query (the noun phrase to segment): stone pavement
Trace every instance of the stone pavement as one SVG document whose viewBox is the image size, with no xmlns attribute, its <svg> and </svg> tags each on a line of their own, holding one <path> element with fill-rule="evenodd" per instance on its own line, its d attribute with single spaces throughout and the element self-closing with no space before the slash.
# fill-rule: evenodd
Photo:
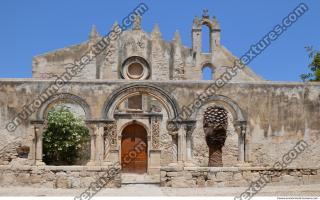
<svg viewBox="0 0 320 200">
<path fill-rule="evenodd" d="M 98 194 L 98 196 L 235 196 L 240 194 L 247 188 L 243 187 L 232 187 L 210 188 L 177 188 L 159 187 L 158 185 L 146 184 L 130 184 L 128 185 L 124 185 L 120 188 L 108 188 L 101 190 Z M 42 188 L 20 187 L 7 187 L 9 188 L 0 187 L 0 196 L 77 196 L 85 190 L 81 189 L 54 189 Z M 315 196 L 320 197 L 320 184 L 313 184 L 315 185 L 287 186 L 268 186 L 263 189 L 259 194 L 259 196 Z"/>
</svg>

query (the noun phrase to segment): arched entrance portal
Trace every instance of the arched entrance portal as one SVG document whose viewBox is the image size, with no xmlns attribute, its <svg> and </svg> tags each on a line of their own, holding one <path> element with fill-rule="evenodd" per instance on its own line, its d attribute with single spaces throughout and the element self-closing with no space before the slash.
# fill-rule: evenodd
<svg viewBox="0 0 320 200">
<path fill-rule="evenodd" d="M 147 155 L 147 132 L 143 126 L 136 124 L 131 124 L 124 128 L 122 132 L 121 149 L 121 158 L 122 172 L 127 173 L 146 173 L 147 171 L 148 156 Z"/>
</svg>

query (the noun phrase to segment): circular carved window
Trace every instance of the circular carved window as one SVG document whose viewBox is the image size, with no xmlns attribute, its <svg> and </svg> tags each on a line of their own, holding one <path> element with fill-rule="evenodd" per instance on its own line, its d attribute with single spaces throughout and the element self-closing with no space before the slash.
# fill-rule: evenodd
<svg viewBox="0 0 320 200">
<path fill-rule="evenodd" d="M 122 77 L 126 79 L 140 80 L 144 80 L 148 78 L 150 74 L 149 66 L 146 60 L 140 57 L 135 56 L 127 59 L 125 61 L 122 66 L 121 73 Z"/>
<path fill-rule="evenodd" d="M 133 78 L 134 79 L 139 79 L 143 74 L 143 66 L 139 63 L 134 63 L 128 66 L 128 73 L 129 77 Z"/>
</svg>

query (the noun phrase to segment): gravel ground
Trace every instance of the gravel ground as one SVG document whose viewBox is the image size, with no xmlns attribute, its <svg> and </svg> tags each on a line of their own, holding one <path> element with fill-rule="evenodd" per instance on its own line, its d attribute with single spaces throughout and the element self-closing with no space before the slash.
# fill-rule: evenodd
<svg viewBox="0 0 320 200">
<path fill-rule="evenodd" d="M 246 187 L 232 187 L 210 188 L 166 188 L 160 187 L 156 185 L 125 185 L 120 188 L 110 188 L 102 189 L 96 196 L 237 196 L 247 189 Z M 43 188 L 21 187 L 0 187 L 0 196 L 79 196 L 85 189 L 53 189 Z M 291 186 L 268 186 L 263 189 L 257 196 L 311 196 L 320 197 L 320 184 L 313 184 L 315 185 Z"/>
</svg>

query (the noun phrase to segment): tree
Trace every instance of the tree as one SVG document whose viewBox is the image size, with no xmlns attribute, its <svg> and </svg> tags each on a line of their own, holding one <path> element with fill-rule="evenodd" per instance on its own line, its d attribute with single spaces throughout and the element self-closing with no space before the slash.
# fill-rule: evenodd
<svg viewBox="0 0 320 200">
<path fill-rule="evenodd" d="M 309 55 L 308 55 L 312 60 L 308 67 L 310 68 L 311 72 L 306 74 L 301 74 L 300 77 L 304 82 L 307 81 L 320 81 L 320 51 L 314 50 L 312 46 L 308 46 L 306 47 L 305 47 Z"/>
<path fill-rule="evenodd" d="M 46 131 L 44 133 L 43 140 L 44 160 L 46 164 L 63 165 L 70 165 L 75 164 L 83 147 L 85 147 L 89 137 L 89 132 L 84 123 L 80 118 L 75 117 L 71 111 L 67 108 L 62 106 L 58 106 L 48 111 L 48 122 Z"/>
</svg>

